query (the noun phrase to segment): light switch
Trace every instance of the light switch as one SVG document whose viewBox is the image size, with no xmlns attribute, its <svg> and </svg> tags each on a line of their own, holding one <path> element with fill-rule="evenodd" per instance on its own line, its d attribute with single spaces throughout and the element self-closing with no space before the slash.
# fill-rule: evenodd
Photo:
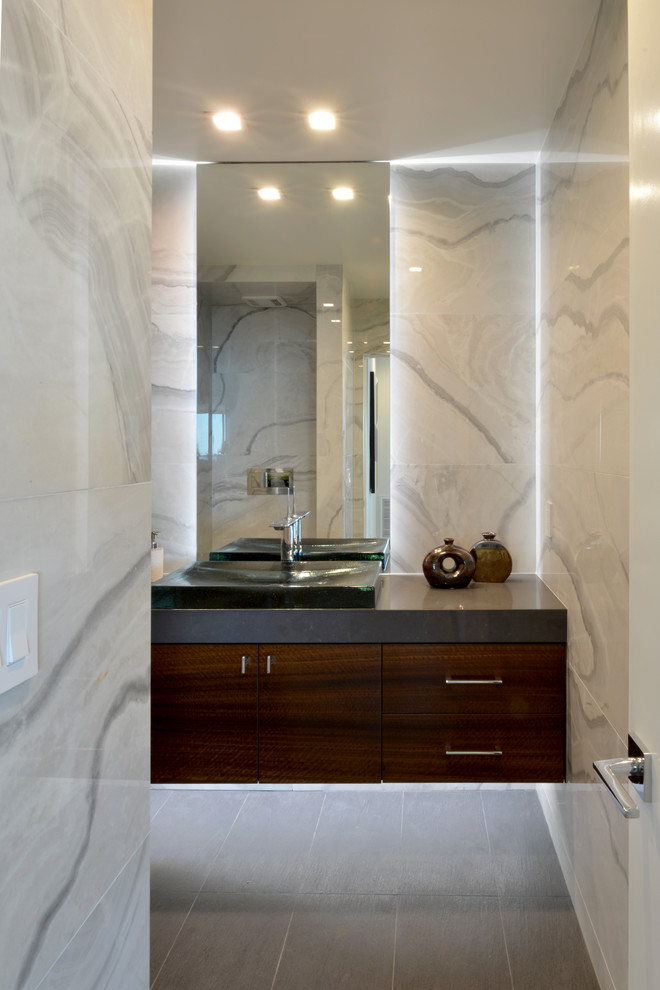
<svg viewBox="0 0 660 990">
<path fill-rule="evenodd" d="M 6 692 L 38 674 L 38 594 L 39 576 L 35 572 L 12 580 L 0 582 L 0 694 Z"/>
<path fill-rule="evenodd" d="M 28 609 L 26 600 L 9 605 L 7 623 L 7 666 L 25 659 L 29 653 L 27 633 L 27 623 Z"/>
</svg>

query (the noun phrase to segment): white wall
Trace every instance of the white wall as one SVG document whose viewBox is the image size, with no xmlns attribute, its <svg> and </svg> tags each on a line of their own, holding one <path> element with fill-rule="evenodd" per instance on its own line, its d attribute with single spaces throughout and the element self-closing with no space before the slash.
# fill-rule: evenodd
<svg viewBox="0 0 660 990">
<path fill-rule="evenodd" d="M 461 167 L 394 167 L 392 172 L 391 457 L 391 523 L 392 568 L 420 573 L 423 556 L 449 536 L 467 548 L 490 529 L 509 547 L 517 573 L 535 571 L 535 330 L 534 325 L 535 183 L 534 166 L 490 164 Z M 421 272 L 408 271 L 413 265 L 423 268 Z"/>
<path fill-rule="evenodd" d="M 626 5 L 618 0 L 603 0 L 596 22 L 579 59 L 544 146 L 540 167 L 541 225 L 539 464 L 541 547 L 539 573 L 568 608 L 568 785 L 542 788 L 542 802 L 602 988 L 627 986 L 627 825 L 602 785 L 595 782 L 592 761 L 626 754 L 628 718 L 628 516 L 629 460 L 628 177 L 628 111 Z"/>
<path fill-rule="evenodd" d="M 0 696 L 0 984 L 8 989 L 145 990 L 148 986 L 149 656 L 149 558 L 150 484 L 149 307 L 151 155 L 151 0 L 60 0 L 3 0 L 0 109 L 3 137 L 0 153 L 0 367 L 2 403 L 0 498 L 0 581 L 34 570 L 40 574 L 40 651 L 38 676 Z"/>
<path fill-rule="evenodd" d="M 652 780 L 656 783 L 653 804 L 640 806 L 640 820 L 630 822 L 630 938 L 629 983 L 631 990 L 654 990 L 660 983 L 660 943 L 657 936 L 660 913 L 660 664 L 658 654 L 658 577 L 654 537 L 660 500 L 660 393 L 657 385 L 660 360 L 658 259 L 660 255 L 660 111 L 660 11 L 656 0 L 629 0 L 630 106 L 631 364 L 631 434 L 630 692 L 629 727 L 653 753 Z"/>
</svg>

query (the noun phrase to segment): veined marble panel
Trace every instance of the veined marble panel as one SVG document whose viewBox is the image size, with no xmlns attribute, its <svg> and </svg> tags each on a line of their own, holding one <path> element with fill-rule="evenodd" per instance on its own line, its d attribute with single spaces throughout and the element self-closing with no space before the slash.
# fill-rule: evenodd
<svg viewBox="0 0 660 990">
<path fill-rule="evenodd" d="M 0 528 L 4 535 L 1 581 L 31 568 L 40 575 L 39 675 L 0 697 L 0 832 L 2 839 L 0 898 L 13 906 L 0 927 L 0 953 L 6 987 L 35 987 L 148 835 L 149 745 L 149 556 L 144 537 L 150 511 L 150 486 L 145 484 L 29 499 L 0 501 Z"/>
<path fill-rule="evenodd" d="M 35 4 L 9 0 L 4 4 L 0 74 L 0 111 L 3 121 L 0 194 L 3 236 L 0 248 L 0 295 L 6 316 L 1 341 L 2 388 L 5 405 L 12 410 L 14 427 L 4 439 L 5 463 L 13 465 L 0 480 L 0 498 L 143 481 L 149 478 L 149 401 L 142 384 L 149 375 L 148 321 L 149 317 L 150 140 L 142 121 L 131 115 L 78 52 Z"/>
<path fill-rule="evenodd" d="M 150 865 L 148 839 L 133 856 L 51 969 L 39 985 L 39 990 L 70 990 L 74 987 L 94 988 L 98 990 L 145 990 L 149 985 L 149 959 L 145 947 L 149 940 L 149 881 Z"/>
<path fill-rule="evenodd" d="M 541 564 L 543 578 L 568 608 L 569 661 L 622 738 L 627 736 L 628 708 L 628 480 L 624 477 L 597 474 L 571 469 L 545 470 L 546 491 L 553 497 L 553 520 L 552 539 L 544 543 Z"/>
<path fill-rule="evenodd" d="M 205 415 L 209 420 L 210 451 L 207 457 L 201 449 L 198 464 L 199 489 L 198 554 L 204 554 L 239 536 L 273 536 L 268 524 L 287 514 L 286 497 L 247 496 L 247 472 L 250 467 L 294 467 L 297 510 L 312 510 L 304 525 L 309 534 L 315 524 L 316 364 L 316 313 L 298 305 L 274 309 L 242 306 L 202 306 L 198 350 L 198 422 Z"/>
<path fill-rule="evenodd" d="M 395 462 L 450 464 L 535 464 L 535 328 L 531 317 L 412 315 L 393 317 L 392 373 L 393 393 L 397 400 L 392 456 Z M 399 402 L 399 396 L 407 396 L 407 401 Z"/>
<path fill-rule="evenodd" d="M 568 608 L 569 715 L 568 762 L 569 783 L 560 795 L 547 791 L 546 813 L 601 986 L 621 990 L 627 987 L 628 895 L 627 882 L 628 836 L 626 823 L 601 783 L 593 783 L 593 760 L 625 754 L 628 720 L 628 211 L 627 5 L 616 0 L 604 0 L 556 116 L 541 158 L 541 323 L 539 331 L 540 361 L 540 504 L 552 503 L 552 528 L 545 536 L 539 566 L 542 577 Z"/>
<path fill-rule="evenodd" d="M 150 66 L 152 61 L 152 0 L 96 0 L 92 7 L 84 0 L 35 0 L 36 4 L 43 9 L 72 43 L 95 68 L 106 84 L 111 86 L 117 93 L 121 103 L 142 120 L 146 130 L 151 131 L 152 102 L 151 73 L 145 73 L 145 66 Z"/>
<path fill-rule="evenodd" d="M 461 169 L 434 166 L 414 167 L 395 166 L 392 170 L 392 234 L 394 249 L 392 308 L 393 313 L 494 314 L 534 314 L 535 190 L 535 169 L 528 167 L 489 164 Z M 414 266 L 421 267 L 421 272 L 409 271 Z"/>
<path fill-rule="evenodd" d="M 420 572 L 425 553 L 443 543 L 444 537 L 453 537 L 457 545 L 468 548 L 479 539 L 484 531 L 493 530 L 511 552 L 514 572 L 527 573 L 535 571 L 535 543 L 527 536 L 534 533 L 535 501 L 534 467 L 524 465 L 483 466 L 474 465 L 393 464 L 391 473 L 392 533 L 397 535 L 392 542 L 392 569 L 405 572 Z"/>
</svg>

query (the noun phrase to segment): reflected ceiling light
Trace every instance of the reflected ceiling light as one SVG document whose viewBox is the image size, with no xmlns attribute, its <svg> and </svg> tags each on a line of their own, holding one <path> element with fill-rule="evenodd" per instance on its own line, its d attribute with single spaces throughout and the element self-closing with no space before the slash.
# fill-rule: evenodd
<svg viewBox="0 0 660 990">
<path fill-rule="evenodd" d="M 213 114 L 212 118 L 213 122 L 219 130 L 228 131 L 237 131 L 242 129 L 242 122 L 239 114 L 232 111 L 224 111 Z"/>
<path fill-rule="evenodd" d="M 325 302 L 322 304 L 324 308 L 334 308 L 334 303 L 330 302 Z"/>
<path fill-rule="evenodd" d="M 336 121 L 335 116 L 332 112 L 325 110 L 319 110 L 313 112 L 308 115 L 309 124 L 312 129 L 321 130 L 333 130 L 336 126 Z"/>
<path fill-rule="evenodd" d="M 277 188 L 273 187 L 265 187 L 258 190 L 258 194 L 261 199 L 271 201 L 279 200 L 281 197 L 280 192 Z"/>
<path fill-rule="evenodd" d="M 413 267 L 409 267 L 409 271 L 412 272 L 421 272 L 422 268 L 418 266 L 411 266 Z"/>
<path fill-rule="evenodd" d="M 354 192 L 351 188 L 347 187 L 339 187 L 332 190 L 333 197 L 337 200 L 352 200 L 354 197 Z"/>
<path fill-rule="evenodd" d="M 337 318 L 335 319 L 333 319 L 329 322 L 336 324 L 342 323 L 341 322 L 341 320 Z"/>
</svg>

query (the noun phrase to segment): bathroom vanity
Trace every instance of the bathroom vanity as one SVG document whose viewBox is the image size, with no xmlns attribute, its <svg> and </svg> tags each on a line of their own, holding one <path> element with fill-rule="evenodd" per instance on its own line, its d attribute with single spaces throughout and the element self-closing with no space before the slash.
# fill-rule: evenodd
<svg viewBox="0 0 660 990">
<path fill-rule="evenodd" d="M 504 584 L 473 584 L 465 589 L 431 589 L 421 575 L 384 575 L 375 609 L 153 609 L 152 614 L 152 781 L 162 783 L 261 782 L 562 781 L 565 763 L 566 610 L 535 575 L 514 575 Z"/>
</svg>

